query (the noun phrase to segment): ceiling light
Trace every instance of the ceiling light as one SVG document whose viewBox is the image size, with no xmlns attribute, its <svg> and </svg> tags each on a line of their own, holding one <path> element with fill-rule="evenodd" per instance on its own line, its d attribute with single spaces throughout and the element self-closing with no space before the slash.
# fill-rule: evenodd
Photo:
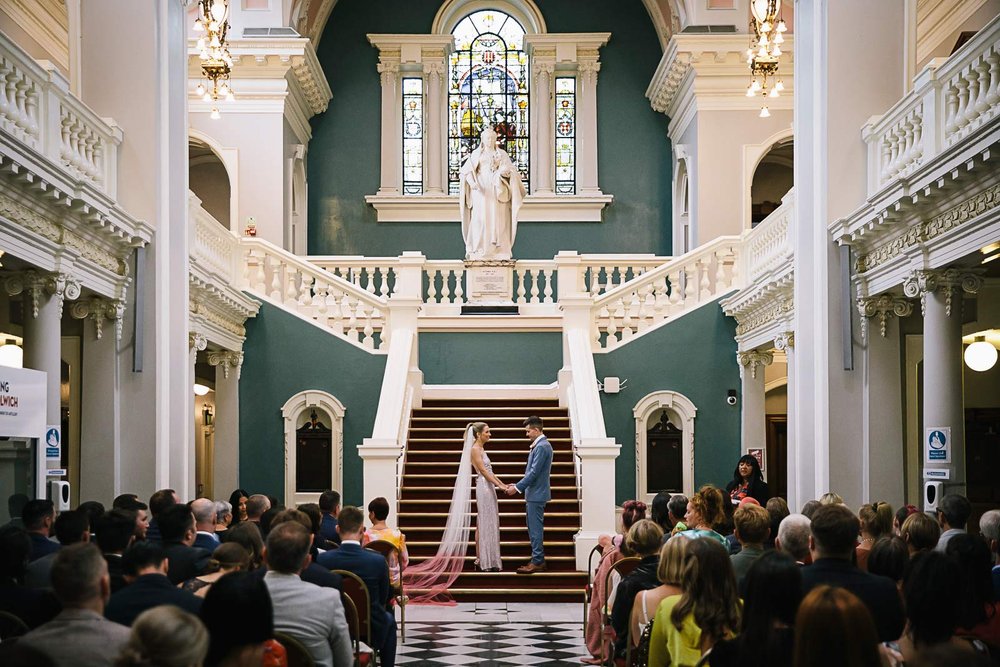
<svg viewBox="0 0 1000 667">
<path fill-rule="evenodd" d="M 14 368 L 23 368 L 23 349 L 18 345 L 14 339 L 7 338 L 0 347 L 0 366 L 4 366 Z"/>
<path fill-rule="evenodd" d="M 193 385 L 194 394 L 197 396 L 204 396 L 213 390 L 208 386 L 197 383 Z"/>
<path fill-rule="evenodd" d="M 992 343 L 987 342 L 984 336 L 976 336 L 973 343 L 967 347 L 964 353 L 964 359 L 968 367 L 973 370 L 979 372 L 983 372 L 993 368 L 998 359 L 998 352 Z"/>
</svg>

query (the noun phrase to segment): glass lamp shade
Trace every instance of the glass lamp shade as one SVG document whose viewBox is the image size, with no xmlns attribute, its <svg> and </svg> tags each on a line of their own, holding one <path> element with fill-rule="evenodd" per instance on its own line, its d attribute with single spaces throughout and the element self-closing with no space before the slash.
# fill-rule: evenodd
<svg viewBox="0 0 1000 667">
<path fill-rule="evenodd" d="M 23 349 L 12 340 L 7 340 L 0 348 L 0 366 L 16 368 L 23 368 Z"/>
<path fill-rule="evenodd" d="M 760 112 L 759 117 L 762 118 L 766 118 L 771 116 L 769 115 L 771 115 L 767 106 L 763 106 Z"/>
<path fill-rule="evenodd" d="M 769 9 L 771 5 L 771 0 L 752 0 L 751 5 L 751 11 L 754 17 L 759 23 L 763 23 L 769 20 Z"/>
<path fill-rule="evenodd" d="M 194 394 L 198 396 L 204 396 L 208 394 L 212 389 L 207 386 L 197 383 L 193 385 Z"/>
<path fill-rule="evenodd" d="M 967 366 L 971 369 L 978 372 L 983 372 L 992 368 L 997 363 L 998 357 L 998 351 L 993 345 L 985 340 L 985 337 L 977 337 L 975 341 L 967 347 L 964 353 L 964 359 Z"/>
</svg>

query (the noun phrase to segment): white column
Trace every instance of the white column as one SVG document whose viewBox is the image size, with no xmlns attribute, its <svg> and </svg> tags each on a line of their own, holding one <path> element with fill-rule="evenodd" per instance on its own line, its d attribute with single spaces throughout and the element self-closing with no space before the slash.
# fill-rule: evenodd
<svg viewBox="0 0 1000 667">
<path fill-rule="evenodd" d="M 440 62 L 430 62 L 424 64 L 427 84 L 426 141 L 427 159 L 425 163 L 427 170 L 426 178 L 427 188 L 427 194 L 439 195 L 443 194 L 442 181 L 444 170 L 442 162 L 442 150 L 444 142 L 442 131 L 445 126 L 445 120 L 442 115 L 443 101 L 441 82 L 446 67 Z"/>
<path fill-rule="evenodd" d="M 598 182 L 597 117 L 597 103 L 596 92 L 600 63 L 595 60 L 587 60 L 579 63 L 578 121 L 577 142 L 577 173 L 578 193 L 583 194 L 597 194 L 601 192 Z"/>
<path fill-rule="evenodd" d="M 399 84 L 399 62 L 380 62 L 377 67 L 380 76 L 381 88 L 381 173 L 379 195 L 395 195 L 400 194 L 401 165 L 400 160 L 400 134 L 397 116 L 399 111 L 397 101 L 397 88 Z"/>
<path fill-rule="evenodd" d="M 773 362 L 773 355 L 769 352 L 752 350 L 737 354 L 741 377 L 741 432 L 742 452 L 746 453 L 750 447 L 764 448 L 766 444 L 765 374 L 764 368 Z"/>
<path fill-rule="evenodd" d="M 554 148 L 552 126 L 554 114 L 551 91 L 551 78 L 554 71 L 554 62 L 536 61 L 533 66 L 535 78 L 535 93 L 534 102 L 536 106 L 536 115 L 537 167 L 535 174 L 537 182 L 534 191 L 539 194 L 553 194 L 553 170 Z"/>
<path fill-rule="evenodd" d="M 797 354 L 795 350 L 794 332 L 785 332 L 776 337 L 774 343 L 775 349 L 785 354 L 788 381 L 787 388 L 787 461 L 786 465 L 788 504 L 792 512 L 797 512 L 806 501 L 816 497 L 813 488 L 812 480 L 803 475 L 800 471 L 812 469 L 814 453 L 809 447 L 799 447 L 794 439 L 797 435 L 797 423 L 801 418 L 798 411 L 796 387 L 794 383 L 797 382 Z"/>
<path fill-rule="evenodd" d="M 216 497 L 222 497 L 227 490 L 238 488 L 239 474 L 239 379 L 243 356 L 240 351 L 209 352 L 208 361 L 210 365 L 216 367 L 215 382 L 215 411 L 212 472 L 212 488 Z"/>
<path fill-rule="evenodd" d="M 47 372 L 46 410 L 46 424 L 57 425 L 61 423 L 61 320 L 65 298 L 77 298 L 80 293 L 80 287 L 73 279 L 63 274 L 47 275 L 30 271 L 23 275 L 25 294 L 24 331 L 24 367 Z"/>
</svg>

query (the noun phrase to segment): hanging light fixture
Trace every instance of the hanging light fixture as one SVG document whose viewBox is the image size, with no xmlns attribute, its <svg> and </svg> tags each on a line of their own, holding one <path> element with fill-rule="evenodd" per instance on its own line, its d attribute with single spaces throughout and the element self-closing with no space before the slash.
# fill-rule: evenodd
<svg viewBox="0 0 1000 667">
<path fill-rule="evenodd" d="M 783 34 L 787 29 L 781 14 L 780 0 L 751 0 L 750 7 L 751 13 L 749 31 L 750 38 L 747 59 L 752 78 L 747 93 L 747 97 L 755 97 L 758 92 L 764 97 L 779 97 L 784 87 L 780 79 L 776 79 L 778 71 L 779 58 L 783 53 L 779 45 L 785 42 Z M 771 116 L 765 102 L 758 116 L 765 118 Z"/>
<path fill-rule="evenodd" d="M 986 336 L 975 336 L 974 342 L 967 347 L 964 353 L 964 359 L 969 368 L 978 372 L 984 372 L 994 367 L 998 359 L 998 352 L 995 346 L 991 343 L 986 341 Z"/>
<path fill-rule="evenodd" d="M 209 387 L 205 385 L 196 382 L 193 386 L 194 395 L 199 396 L 204 396 L 213 390 Z"/>
<path fill-rule="evenodd" d="M 15 339 L 7 338 L 0 347 L 0 366 L 4 366 L 14 368 L 23 368 L 23 349 L 17 343 Z"/>
<path fill-rule="evenodd" d="M 220 117 L 218 102 L 220 97 L 229 100 L 234 100 L 234 94 L 230 84 L 230 78 L 233 62 L 227 46 L 227 40 L 229 8 L 228 0 L 198 0 L 198 16 L 193 27 L 194 32 L 199 34 L 197 45 L 202 63 L 202 72 L 211 85 L 199 83 L 195 92 L 203 101 L 213 103 L 211 118 L 216 119 Z"/>
</svg>

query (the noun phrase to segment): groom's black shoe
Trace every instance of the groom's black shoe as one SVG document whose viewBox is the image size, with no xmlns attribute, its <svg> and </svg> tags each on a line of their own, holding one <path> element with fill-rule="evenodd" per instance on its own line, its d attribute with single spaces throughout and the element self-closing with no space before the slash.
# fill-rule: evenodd
<svg viewBox="0 0 1000 667">
<path fill-rule="evenodd" d="M 532 574 L 536 572 L 543 572 L 547 569 L 544 561 L 542 564 L 538 564 L 530 563 L 517 569 L 517 574 Z"/>
</svg>

